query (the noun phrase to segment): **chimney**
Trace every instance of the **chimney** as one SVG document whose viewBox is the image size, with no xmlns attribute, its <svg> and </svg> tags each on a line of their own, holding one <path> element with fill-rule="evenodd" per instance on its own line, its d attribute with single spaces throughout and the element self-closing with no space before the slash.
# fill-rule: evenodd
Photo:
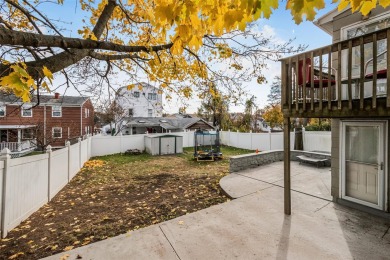
<svg viewBox="0 0 390 260">
<path fill-rule="evenodd" d="M 57 92 L 55 94 L 54 92 L 54 97 L 55 99 L 59 99 L 60 94 Z"/>
</svg>

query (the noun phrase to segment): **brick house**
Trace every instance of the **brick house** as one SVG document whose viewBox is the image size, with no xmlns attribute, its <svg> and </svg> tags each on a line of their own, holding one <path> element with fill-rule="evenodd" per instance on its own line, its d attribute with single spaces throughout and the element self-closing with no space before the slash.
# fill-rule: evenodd
<svg viewBox="0 0 390 260">
<path fill-rule="evenodd" d="M 22 149 L 30 144 L 35 144 L 39 148 L 43 148 L 50 144 L 52 147 L 60 147 L 64 146 L 66 141 L 74 139 L 87 134 L 93 133 L 94 121 L 94 109 L 89 97 L 70 96 L 60 96 L 57 92 L 53 95 L 46 95 L 34 96 L 30 103 L 24 103 L 18 98 L 10 94 L 0 93 L 0 139 L 1 143 L 0 148 L 2 149 L 6 147 L 12 150 Z"/>
</svg>

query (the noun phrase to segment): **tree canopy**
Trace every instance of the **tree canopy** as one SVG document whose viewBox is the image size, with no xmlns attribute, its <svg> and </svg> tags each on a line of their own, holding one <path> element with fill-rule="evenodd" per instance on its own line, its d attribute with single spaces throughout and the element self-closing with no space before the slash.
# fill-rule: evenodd
<svg viewBox="0 0 390 260">
<path fill-rule="evenodd" d="M 197 0 L 102 0 L 98 1 L 84 0 L 74 1 L 74 8 L 90 15 L 78 32 L 81 37 L 66 37 L 62 25 L 68 23 L 65 13 L 60 21 L 49 18 L 50 9 L 49 5 L 62 5 L 69 2 L 62 0 L 53 1 L 41 0 L 30 1 L 24 0 L 0 0 L 0 51 L 1 55 L 0 74 L 1 90 L 12 92 L 27 102 L 32 93 L 39 93 L 40 89 L 52 90 L 56 87 L 50 86 L 53 78 L 62 75 L 66 87 L 76 86 L 81 83 L 88 84 L 92 93 L 98 95 L 102 92 L 95 87 L 104 83 L 109 87 L 116 74 L 121 73 L 128 77 L 126 81 L 129 89 L 134 87 L 141 73 L 147 75 L 150 81 L 155 82 L 161 90 L 167 93 L 174 92 L 184 97 L 190 97 L 196 89 L 212 78 L 234 92 L 241 82 L 257 78 L 259 84 L 265 80 L 262 71 L 266 65 L 265 59 L 277 59 L 282 54 L 302 50 L 302 45 L 292 49 L 289 42 L 282 44 L 274 44 L 267 36 L 251 30 L 251 23 L 261 18 L 270 18 L 273 12 L 282 2 L 275 0 L 222 1 L 214 0 L 201 1 Z M 324 0 L 288 0 L 285 7 L 291 11 L 292 18 L 299 24 L 303 19 L 313 20 L 317 11 L 325 7 Z M 389 0 L 370 1 L 364 0 L 341 0 L 337 2 L 341 9 L 350 5 L 353 11 L 359 11 L 366 15 L 378 3 L 385 7 L 390 4 Z M 244 68 L 247 63 L 251 64 L 250 69 Z"/>
</svg>

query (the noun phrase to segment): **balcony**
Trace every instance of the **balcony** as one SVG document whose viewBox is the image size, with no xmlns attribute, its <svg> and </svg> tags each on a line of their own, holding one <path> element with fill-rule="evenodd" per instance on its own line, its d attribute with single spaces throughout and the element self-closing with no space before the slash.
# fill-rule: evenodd
<svg viewBox="0 0 390 260">
<path fill-rule="evenodd" d="M 387 42 L 390 37 L 390 28 L 348 40 L 336 43 L 290 57 L 282 59 L 282 109 L 285 117 L 349 118 L 374 117 L 383 117 L 390 116 L 390 83 L 387 79 L 390 59 L 389 46 Z"/>
</svg>

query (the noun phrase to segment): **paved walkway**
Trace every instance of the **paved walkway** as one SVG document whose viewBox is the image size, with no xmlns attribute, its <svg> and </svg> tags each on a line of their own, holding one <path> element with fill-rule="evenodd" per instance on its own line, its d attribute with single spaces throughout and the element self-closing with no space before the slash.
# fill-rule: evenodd
<svg viewBox="0 0 390 260">
<path fill-rule="evenodd" d="M 296 191 L 292 191 L 292 216 L 283 215 L 283 192 L 281 175 L 283 171 L 281 162 L 226 176 L 220 184 L 237 199 L 165 222 L 50 257 L 47 259 L 59 259 L 65 255 L 69 255 L 68 259 L 75 259 L 79 256 L 83 259 L 390 259 L 390 221 L 328 202 L 329 194 L 325 192 L 329 187 L 326 175 L 330 175 L 329 168 L 318 169 L 310 166 L 302 166 L 292 163 L 292 186 Z M 316 178 L 310 178 L 312 173 Z M 299 179 L 305 183 L 299 184 Z"/>
</svg>

